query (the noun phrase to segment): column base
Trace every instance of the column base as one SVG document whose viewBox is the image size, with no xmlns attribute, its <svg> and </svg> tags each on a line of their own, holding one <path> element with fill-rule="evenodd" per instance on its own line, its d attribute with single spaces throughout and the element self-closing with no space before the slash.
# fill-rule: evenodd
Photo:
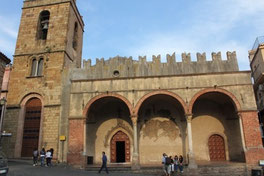
<svg viewBox="0 0 264 176">
<path fill-rule="evenodd" d="M 138 154 L 133 154 L 132 159 L 132 164 L 131 169 L 134 170 L 140 170 L 139 158 Z"/>
<path fill-rule="evenodd" d="M 246 164 L 251 165 L 257 165 L 255 166 L 259 165 L 259 160 L 262 160 L 264 157 L 264 148 L 262 147 L 258 147 L 254 148 L 247 149 L 246 153 L 245 151 Z"/>
<path fill-rule="evenodd" d="M 194 170 L 198 169 L 198 165 L 197 165 L 194 157 L 193 154 L 189 154 L 189 160 L 188 169 Z"/>
<path fill-rule="evenodd" d="M 67 159 L 67 164 L 68 164 L 72 166 L 80 168 L 84 168 L 86 164 L 86 157 L 82 155 L 79 153 L 73 153 L 69 154 L 68 152 Z"/>
<path fill-rule="evenodd" d="M 139 164 L 133 164 L 132 162 L 131 170 L 140 170 L 141 168 Z"/>
</svg>

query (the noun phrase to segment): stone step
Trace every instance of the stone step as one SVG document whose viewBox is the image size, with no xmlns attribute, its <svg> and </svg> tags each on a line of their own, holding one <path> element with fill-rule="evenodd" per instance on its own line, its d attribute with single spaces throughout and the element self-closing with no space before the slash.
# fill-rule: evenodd
<svg viewBox="0 0 264 176">
<path fill-rule="evenodd" d="M 221 165 L 209 166 L 211 165 L 203 166 L 198 166 L 198 168 L 195 173 L 188 171 L 188 166 L 184 167 L 184 173 L 177 173 L 179 174 L 174 173 L 173 175 L 190 176 L 240 176 L 248 176 L 247 174 L 248 170 L 245 164 L 240 164 L 242 165 Z M 159 175 L 163 175 L 163 173 L 162 166 L 158 167 L 159 166 L 151 167 L 143 167 L 142 166 L 140 170 L 131 170 L 131 166 L 126 166 L 122 165 L 124 166 L 109 166 L 108 169 L 111 172 L 124 172 L 135 173 L 144 174 Z M 98 171 L 100 168 L 100 166 L 89 166 L 91 167 L 86 167 L 85 170 L 90 171 Z M 249 170 L 249 174 L 251 172 L 250 168 Z"/>
<path fill-rule="evenodd" d="M 240 164 L 242 165 L 228 165 L 220 166 L 222 165 L 216 166 L 200 166 L 198 167 L 198 171 L 199 175 L 206 176 L 231 176 L 229 175 L 236 176 L 243 176 L 247 175 L 247 168 L 245 164 Z"/>
</svg>

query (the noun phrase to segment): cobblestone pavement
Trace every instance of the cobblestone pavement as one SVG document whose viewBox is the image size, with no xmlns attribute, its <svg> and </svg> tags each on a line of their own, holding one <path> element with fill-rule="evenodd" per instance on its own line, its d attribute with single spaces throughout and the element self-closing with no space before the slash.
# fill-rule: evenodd
<svg viewBox="0 0 264 176">
<path fill-rule="evenodd" d="M 63 166 L 44 167 L 36 166 L 32 166 L 31 161 L 19 160 L 11 160 L 13 161 L 9 161 L 9 172 L 8 176 L 97 176 L 101 175 L 118 176 L 147 176 L 162 175 L 159 173 L 143 173 L 144 171 L 140 173 L 124 172 L 126 171 L 118 172 L 111 172 L 107 175 L 103 170 L 100 175 L 95 171 L 89 171 L 74 169 L 69 167 Z"/>
</svg>

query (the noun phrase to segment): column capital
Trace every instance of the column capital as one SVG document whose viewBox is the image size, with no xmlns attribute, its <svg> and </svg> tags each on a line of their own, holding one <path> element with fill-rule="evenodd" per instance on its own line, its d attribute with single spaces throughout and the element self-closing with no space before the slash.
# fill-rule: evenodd
<svg viewBox="0 0 264 176">
<path fill-rule="evenodd" d="M 130 116 L 132 121 L 133 125 L 136 125 L 138 120 L 138 116 L 136 115 L 132 115 Z"/>
<path fill-rule="evenodd" d="M 238 117 L 241 118 L 242 118 L 242 112 L 237 112 Z"/>
<path fill-rule="evenodd" d="M 193 114 L 185 114 L 185 117 L 188 123 L 191 123 L 193 116 Z"/>
</svg>

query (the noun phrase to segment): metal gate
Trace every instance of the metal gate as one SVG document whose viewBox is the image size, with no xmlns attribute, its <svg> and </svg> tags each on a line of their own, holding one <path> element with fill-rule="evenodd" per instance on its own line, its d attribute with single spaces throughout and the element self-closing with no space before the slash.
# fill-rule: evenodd
<svg viewBox="0 0 264 176">
<path fill-rule="evenodd" d="M 39 134 L 40 128 L 41 111 L 42 107 L 41 102 L 38 98 L 32 98 L 26 103 L 25 112 L 24 128 L 23 133 L 22 151 L 21 156 L 24 157 L 31 157 L 34 149 L 36 148 L 38 149 Z"/>
<path fill-rule="evenodd" d="M 226 159 L 225 149 L 225 145 L 223 137 L 219 136 L 221 135 L 212 135 L 209 139 L 208 144 L 209 148 L 210 160 L 213 161 L 225 161 Z"/>
<path fill-rule="evenodd" d="M 118 131 L 113 137 L 111 141 L 111 162 L 121 162 L 117 160 L 119 159 L 117 158 L 121 156 L 117 156 L 120 155 L 120 151 L 117 151 L 118 147 L 117 146 L 120 142 L 124 142 L 125 146 L 124 147 L 124 153 L 121 153 L 121 155 L 124 155 L 124 161 L 122 162 L 130 162 L 130 141 L 128 136 L 123 132 L 122 131 Z"/>
</svg>

